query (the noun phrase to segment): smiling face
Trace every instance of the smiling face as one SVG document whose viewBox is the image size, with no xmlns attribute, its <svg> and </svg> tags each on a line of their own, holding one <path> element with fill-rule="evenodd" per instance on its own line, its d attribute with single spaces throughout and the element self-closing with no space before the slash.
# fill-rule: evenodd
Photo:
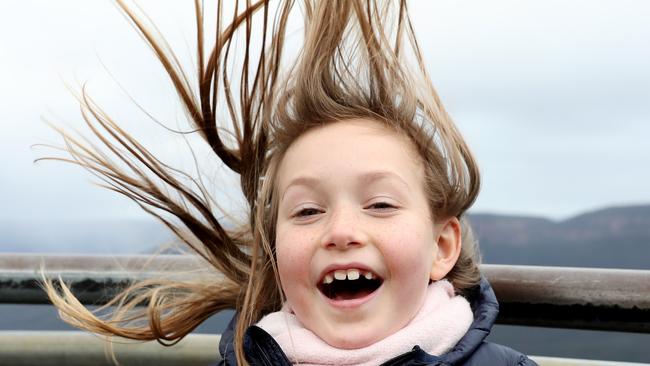
<svg viewBox="0 0 650 366">
<path fill-rule="evenodd" d="M 340 348 L 360 348 L 376 342 L 404 327 L 415 315 L 423 302 L 429 280 L 441 276 L 435 265 L 441 259 L 437 242 L 441 239 L 440 225 L 433 224 L 425 194 L 423 165 L 410 141 L 376 122 L 367 120 L 354 120 L 334 123 L 309 131 L 296 140 L 287 151 L 279 167 L 276 186 L 279 201 L 276 237 L 276 249 L 281 285 L 290 306 L 301 323 L 330 345 Z"/>
</svg>

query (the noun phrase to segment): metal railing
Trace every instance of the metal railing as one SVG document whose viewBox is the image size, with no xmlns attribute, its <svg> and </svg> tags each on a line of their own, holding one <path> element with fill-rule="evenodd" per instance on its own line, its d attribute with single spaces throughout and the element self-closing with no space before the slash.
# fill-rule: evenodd
<svg viewBox="0 0 650 366">
<path fill-rule="evenodd" d="M 107 354 L 106 343 L 103 338 L 80 332 L 64 331 L 34 332 L 10 332 L 0 332 L 0 365 L 23 366 L 33 365 L 44 366 L 114 366 L 115 364 Z M 121 366 L 168 366 L 181 365 L 185 366 L 214 365 L 219 361 L 218 349 L 219 335 L 192 334 L 172 347 L 165 347 L 155 342 L 141 343 L 118 341 L 113 346 L 115 358 Z M 642 366 L 647 364 L 621 362 L 588 360 L 531 356 L 541 366 Z"/>
<path fill-rule="evenodd" d="M 103 366 L 116 366 L 108 352 L 106 340 L 101 337 L 77 331 L 6 331 L 0 333 L 0 365 L 23 366 L 31 365 L 48 366 Z M 120 365 L 131 366 L 140 366 L 207 365 L 214 364 L 219 361 L 218 347 L 220 335 L 192 334 L 172 347 L 165 347 L 156 342 L 131 342 L 120 339 L 113 339 L 112 345 L 115 358 Z"/>
<path fill-rule="evenodd" d="M 497 323 L 508 324 L 650 333 L 650 271 L 637 270 L 491 265 L 483 265 L 481 269 L 493 287 L 500 303 L 501 309 Z M 48 277 L 61 277 L 69 285 L 84 304 L 101 304 L 134 280 L 154 277 L 175 272 L 190 273 L 205 266 L 197 258 L 177 255 L 143 256 L 72 256 L 4 254 L 0 256 L 0 303 L 49 303 L 39 284 L 43 267 Z M 170 351 L 157 344 L 116 345 L 116 355 L 125 359 L 124 364 L 205 364 L 207 360 L 217 361 L 216 347 L 218 336 L 192 335 Z M 26 345 L 36 342 L 36 334 L 1 332 L 0 337 L 0 360 L 12 355 L 17 363 L 28 349 Z M 67 332 L 67 336 L 75 339 L 69 344 L 89 344 L 79 349 L 105 360 L 101 338 Z M 634 365 L 629 363 L 615 363 L 536 357 L 540 365 Z M 37 342 L 52 351 L 68 338 L 58 333 L 45 333 Z M 76 354 L 65 359 L 79 361 L 87 358 Z M 30 357 L 33 361 L 39 353 L 32 352 Z M 161 357 L 160 362 L 152 361 L 151 357 Z M 183 346 L 193 351 L 183 353 Z M 34 364 L 45 365 L 45 361 Z M 48 355 L 46 349 L 41 355 Z"/>
</svg>

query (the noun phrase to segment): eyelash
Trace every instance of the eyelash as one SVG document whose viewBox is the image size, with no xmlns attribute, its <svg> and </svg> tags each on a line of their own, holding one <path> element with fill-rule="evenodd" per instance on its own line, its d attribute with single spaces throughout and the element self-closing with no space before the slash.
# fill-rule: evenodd
<svg viewBox="0 0 650 366">
<path fill-rule="evenodd" d="M 371 204 L 366 207 L 366 209 L 371 209 L 383 211 L 393 210 L 398 208 L 397 206 L 391 203 L 383 201 L 379 201 L 381 202 L 376 202 Z"/>
<path fill-rule="evenodd" d="M 322 210 L 312 207 L 306 207 L 299 210 L 293 215 L 292 216 L 296 218 L 304 218 L 312 216 L 317 214 L 322 213 Z"/>
<path fill-rule="evenodd" d="M 323 213 L 323 210 L 313 207 L 304 207 L 292 215 L 292 217 L 300 219 L 301 218 L 307 218 Z M 383 201 L 375 202 L 363 208 L 366 209 L 371 209 L 381 211 L 385 211 L 394 210 L 398 208 L 396 205 Z"/>
</svg>

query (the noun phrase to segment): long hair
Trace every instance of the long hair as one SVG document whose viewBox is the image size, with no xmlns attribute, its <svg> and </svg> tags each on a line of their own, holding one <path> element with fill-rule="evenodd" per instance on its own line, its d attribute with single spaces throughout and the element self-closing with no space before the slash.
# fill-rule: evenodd
<svg viewBox="0 0 650 366">
<path fill-rule="evenodd" d="M 275 258 L 275 229 L 278 199 L 275 189 L 277 169 L 287 149 L 295 139 L 312 128 L 343 120 L 360 118 L 373 119 L 411 139 L 425 165 L 427 194 L 433 219 L 462 216 L 475 200 L 479 187 L 479 170 L 467 146 L 436 94 L 424 65 L 404 0 L 382 2 L 374 0 L 301 1 L 281 0 L 273 8 L 268 1 L 246 2 L 245 8 L 224 16 L 222 1 L 217 1 L 215 33 L 206 38 L 203 4 L 195 0 L 197 53 L 196 80 L 191 80 L 157 29 L 119 0 L 119 6 L 142 35 L 166 71 L 186 112 L 188 122 L 221 162 L 238 175 L 247 206 L 247 222 L 228 230 L 215 214 L 215 205 L 200 182 L 160 161 L 99 108 L 84 92 L 80 98 L 84 120 L 101 143 L 99 147 L 61 132 L 73 162 L 93 172 L 113 190 L 128 197 L 165 224 L 202 259 L 213 275 L 190 280 L 154 279 L 132 285 L 106 306 L 117 306 L 106 318 L 84 308 L 64 284 L 46 280 L 44 286 L 65 320 L 78 327 L 100 334 L 171 343 L 180 340 L 215 312 L 233 307 L 238 315 L 234 346 L 239 364 L 247 364 L 241 343 L 246 329 L 265 314 L 280 309 L 283 299 Z M 466 226 L 460 259 L 447 277 L 459 293 L 479 283 L 478 253 L 471 236 L 471 230 Z M 290 19 L 302 9 L 304 30 L 297 56 L 287 59 Z M 237 62 L 237 75 L 229 74 L 237 37 L 244 39 L 243 60 Z"/>
</svg>

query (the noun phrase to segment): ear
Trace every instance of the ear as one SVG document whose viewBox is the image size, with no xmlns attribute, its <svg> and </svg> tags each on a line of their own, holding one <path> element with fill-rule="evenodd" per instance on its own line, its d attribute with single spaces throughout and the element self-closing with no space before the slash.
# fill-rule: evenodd
<svg viewBox="0 0 650 366">
<path fill-rule="evenodd" d="M 456 263 L 460 254 L 462 245 L 461 228 L 460 221 L 455 216 L 444 221 L 436 226 L 437 230 L 436 241 L 437 249 L 430 274 L 430 279 L 436 281 L 444 278 L 449 273 Z"/>
</svg>

